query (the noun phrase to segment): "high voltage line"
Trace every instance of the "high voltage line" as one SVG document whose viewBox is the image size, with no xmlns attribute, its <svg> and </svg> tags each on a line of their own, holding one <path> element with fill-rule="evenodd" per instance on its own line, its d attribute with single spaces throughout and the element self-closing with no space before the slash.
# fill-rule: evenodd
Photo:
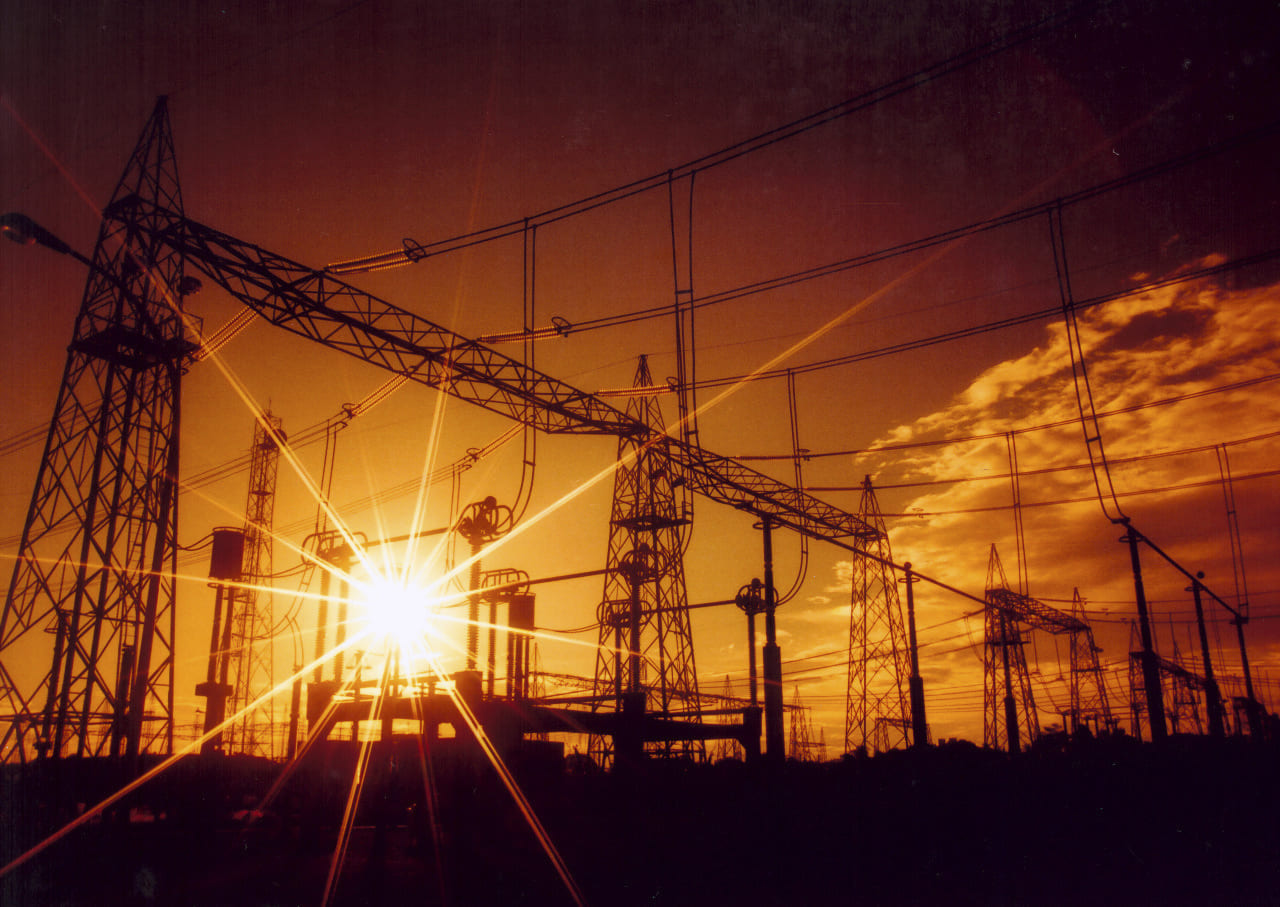
<svg viewBox="0 0 1280 907">
<path fill-rule="evenodd" d="M 1018 435 L 1078 425 L 1078 418 L 1069 418 L 1019 428 L 960 436 L 821 452 L 809 452 L 804 455 L 806 460 L 923 448 L 1003 438 L 1010 434 Z M 1271 373 L 1249 379 L 1139 403 L 1098 413 L 1099 418 L 1131 413 L 1149 408 L 1174 404 L 1215 394 L 1237 390 L 1280 379 L 1280 373 Z M 795 454 L 781 455 L 738 455 L 736 459 L 747 461 L 778 460 L 791 460 Z M 1248 443 L 1270 437 L 1270 434 L 1221 443 L 1231 445 Z M 1205 447 L 1207 451 L 1217 445 Z"/>
<path fill-rule="evenodd" d="M 693 309 L 708 307 L 882 262 L 1046 215 L 1060 206 L 1065 208 L 1195 164 L 1280 133 L 1280 122 L 1274 122 L 1223 142 L 1211 144 L 1115 179 L 1094 185 L 1055 200 L 1033 204 L 1011 212 L 873 251 L 695 298 L 690 304 Z M 573 323 L 559 333 L 566 334 L 617 326 L 670 315 L 670 307 L 663 305 Z M 1216 273 L 1219 268 L 1210 268 L 1206 273 Z M 1181 276 L 1168 282 L 1175 283 L 1185 278 Z"/>
<path fill-rule="evenodd" d="M 523 233 L 527 230 L 559 222 L 649 191 L 667 186 L 672 182 L 717 167 L 866 109 L 1007 51 L 1055 29 L 1107 3 L 1088 2 L 1078 4 L 1029 24 L 1008 31 L 987 42 L 965 50 L 948 58 L 784 125 L 760 133 L 676 167 L 519 219 L 425 244 L 406 240 L 402 248 L 331 264 L 325 270 L 337 274 L 388 269 L 419 262 L 428 257 L 452 252 Z"/>
</svg>

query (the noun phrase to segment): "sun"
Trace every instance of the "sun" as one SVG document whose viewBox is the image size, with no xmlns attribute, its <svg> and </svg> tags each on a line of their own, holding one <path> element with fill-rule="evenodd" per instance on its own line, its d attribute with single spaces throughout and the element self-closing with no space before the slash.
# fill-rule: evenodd
<svg viewBox="0 0 1280 907">
<path fill-rule="evenodd" d="M 356 617 L 364 622 L 364 628 L 374 639 L 386 641 L 388 649 L 407 653 L 431 650 L 426 638 L 432 634 L 437 600 L 429 590 L 398 577 L 379 576 L 361 583 Z"/>
</svg>

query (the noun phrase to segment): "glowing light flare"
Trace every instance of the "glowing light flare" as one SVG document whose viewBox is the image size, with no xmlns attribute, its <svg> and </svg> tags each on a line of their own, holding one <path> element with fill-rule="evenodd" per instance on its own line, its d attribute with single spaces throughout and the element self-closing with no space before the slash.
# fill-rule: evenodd
<svg viewBox="0 0 1280 907">
<path fill-rule="evenodd" d="M 359 584 L 358 597 L 355 602 L 358 609 L 357 618 L 374 639 L 386 641 L 388 648 L 403 652 L 415 652 L 423 646 L 427 638 L 434 635 L 434 623 L 439 600 L 431 591 L 401 577 L 376 576 Z"/>
</svg>

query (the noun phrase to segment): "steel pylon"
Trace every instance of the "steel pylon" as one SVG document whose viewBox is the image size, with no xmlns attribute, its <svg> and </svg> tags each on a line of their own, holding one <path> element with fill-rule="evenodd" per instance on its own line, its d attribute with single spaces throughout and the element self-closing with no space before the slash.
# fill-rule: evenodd
<svg viewBox="0 0 1280 907">
<path fill-rule="evenodd" d="M 700 710 L 683 561 L 688 514 L 680 489 L 685 477 L 676 471 L 676 463 L 640 437 L 620 436 L 610 526 L 595 675 L 595 695 L 619 708 L 624 695 L 643 693 L 646 713 L 697 720 Z M 646 358 L 641 356 L 634 379 L 635 394 L 628 401 L 627 416 L 662 435 L 665 425 Z M 644 749 L 648 755 L 705 757 L 705 742 L 698 740 L 647 741 Z M 611 763 L 614 753 L 611 739 L 593 736 L 588 749 L 599 764 Z"/>
<path fill-rule="evenodd" d="M 1070 708 L 1073 725 L 1070 729 L 1074 734 L 1092 725 L 1092 733 L 1111 732 L 1115 730 L 1115 721 L 1112 715 L 1106 685 L 1105 675 L 1098 659 L 1100 648 L 1096 645 L 1092 631 L 1085 621 L 1085 602 L 1076 588 L 1073 592 L 1072 616 L 1083 625 L 1083 629 L 1071 633 L 1070 674 Z"/>
<path fill-rule="evenodd" d="M 984 745 L 994 749 L 1000 747 L 1002 734 L 1009 752 L 1016 752 L 1036 739 L 1039 729 L 1037 713 L 1025 656 L 1023 626 L 1017 615 L 1004 606 L 1002 593 L 1011 591 L 994 543 L 991 548 L 986 585 L 984 666 L 985 672 Z"/>
<path fill-rule="evenodd" d="M 157 103 L 103 217 L 0 624 L 0 676 L 4 684 L 0 759 L 25 760 L 34 754 L 59 757 L 172 751 L 173 659 L 180 378 L 192 345 L 185 336 L 182 296 L 191 286 L 184 278 L 183 257 L 160 239 L 150 212 L 183 210 L 165 98 Z"/>
<path fill-rule="evenodd" d="M 860 552 L 853 557 L 845 734 L 845 751 L 851 752 L 861 748 L 893 749 L 909 745 L 908 733 L 911 726 L 907 681 L 910 674 L 910 652 L 887 530 L 870 477 L 866 476 L 857 516 L 875 532 L 859 539 Z"/>
<path fill-rule="evenodd" d="M 228 714 L 234 714 L 252 704 L 252 709 L 232 725 L 227 733 L 228 751 L 269 758 L 280 755 L 273 697 L 269 695 L 274 685 L 273 642 L 274 615 L 271 588 L 273 568 L 273 540 L 272 531 L 282 420 L 267 411 L 255 421 L 251 455 L 249 484 L 246 502 L 241 582 L 230 587 L 228 596 L 232 615 L 232 645 L 229 654 L 233 668 L 232 692 L 228 702 Z"/>
</svg>

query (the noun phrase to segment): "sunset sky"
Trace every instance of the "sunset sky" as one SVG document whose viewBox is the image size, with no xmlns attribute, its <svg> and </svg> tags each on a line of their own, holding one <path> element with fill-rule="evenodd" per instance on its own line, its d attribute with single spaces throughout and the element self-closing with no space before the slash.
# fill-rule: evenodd
<svg viewBox="0 0 1280 907">
<path fill-rule="evenodd" d="M 691 243 L 698 393 L 702 445 L 791 480 L 786 370 L 793 369 L 805 483 L 819 498 L 853 512 L 864 475 L 878 486 L 896 560 L 981 598 L 991 544 L 1017 581 L 1009 444 L 1017 445 L 1030 594 L 1064 610 L 1079 589 L 1111 673 L 1112 707 L 1127 720 L 1127 657 L 1134 596 L 1127 552 L 1096 498 L 1078 413 L 1050 234 L 1049 203 L 1063 197 L 1063 239 L 1091 385 L 1120 504 L 1141 531 L 1229 602 L 1238 603 L 1222 476 L 1230 465 L 1250 603 L 1249 652 L 1259 693 L 1272 711 L 1280 697 L 1280 396 L 1280 317 L 1277 12 L 1263 3 L 1119 2 L 1084 8 L 989 56 L 945 73 L 939 63 L 1041 21 L 1056 5 L 968 0 L 932 3 L 459 3 L 99 3 L 93 13 L 18 0 L 0 10 L 0 210 L 25 212 L 87 255 L 119 174 L 158 95 L 167 94 L 188 217 L 315 267 L 531 218 L 536 228 L 535 325 L 563 317 L 576 329 L 537 345 L 536 367 L 588 392 L 628 387 L 642 353 L 660 382 L 676 372 L 673 319 L 617 317 L 673 305 L 672 234 L 667 184 L 549 224 L 543 212 L 673 170 L 680 255 Z M 1 572 L 10 572 L 43 441 L 19 438 L 49 420 L 84 283 L 82 267 L 51 252 L 0 246 Z M 456 462 L 508 430 L 500 418 L 409 384 L 341 432 L 333 499 L 352 528 L 374 538 L 406 532 L 423 468 Z M 389 271 L 346 277 L 357 286 L 472 338 L 521 329 L 522 243 L 519 234 Z M 388 374 L 258 322 L 221 350 L 226 368 L 297 437 L 383 385 Z M 849 553 L 814 542 L 801 589 L 778 612 L 788 702 L 797 686 L 834 755 L 843 740 L 849 613 Z M 203 363 L 184 378 L 180 543 L 242 519 L 247 473 L 203 478 L 248 450 L 253 417 L 219 370 Z M 975 602 L 925 584 L 916 587 L 925 690 L 933 736 L 982 740 L 982 619 Z M 612 482 L 604 479 L 484 562 L 541 577 L 603 568 Z M 699 500 L 686 565 L 691 603 L 725 600 L 760 571 L 760 537 L 745 514 Z M 691 616 L 699 680 L 704 692 L 746 694 L 745 621 L 734 607 L 704 607 Z M 609 438 L 539 437 L 531 513 L 552 504 L 614 461 Z M 1199 669 L 1187 580 L 1144 552 L 1158 651 Z M 179 721 L 190 722 L 206 655 L 213 593 L 195 580 L 179 590 Z M 538 625 L 551 631 L 590 627 L 602 592 L 599 577 L 539 587 Z M 476 463 L 461 479 L 460 500 L 512 500 L 522 480 L 519 440 Z M 1044 725 L 1066 704 L 1066 641 L 1039 635 L 1028 648 Z M 316 504 L 282 462 L 275 526 L 295 546 L 311 530 Z M 1211 640 L 1228 695 L 1241 695 L 1239 653 L 1225 611 L 1211 605 Z M 546 638 L 538 646 L 543 669 L 590 676 L 591 649 Z M 843 115 L 738 156 L 695 161 L 827 109 Z M 232 299 L 209 287 L 189 304 L 210 332 L 238 313 Z M 839 263 L 955 230 L 965 236 L 858 268 Z M 777 537 L 779 587 L 796 579 L 800 543 Z M 425 525 L 449 523 L 450 489 L 432 489 Z M 1139 181 L 1123 178 L 1203 150 L 1215 152 Z M 318 476 L 322 445 L 299 448 L 300 464 Z M 1028 217 L 980 233 L 962 229 L 1023 211 Z M 822 275 L 746 294 L 759 283 L 814 272 Z M 274 556 L 278 572 L 299 562 L 282 541 Z M 442 428 L 432 462 L 426 454 L 437 414 Z M 562 638 L 594 643 L 594 629 Z"/>
</svg>

